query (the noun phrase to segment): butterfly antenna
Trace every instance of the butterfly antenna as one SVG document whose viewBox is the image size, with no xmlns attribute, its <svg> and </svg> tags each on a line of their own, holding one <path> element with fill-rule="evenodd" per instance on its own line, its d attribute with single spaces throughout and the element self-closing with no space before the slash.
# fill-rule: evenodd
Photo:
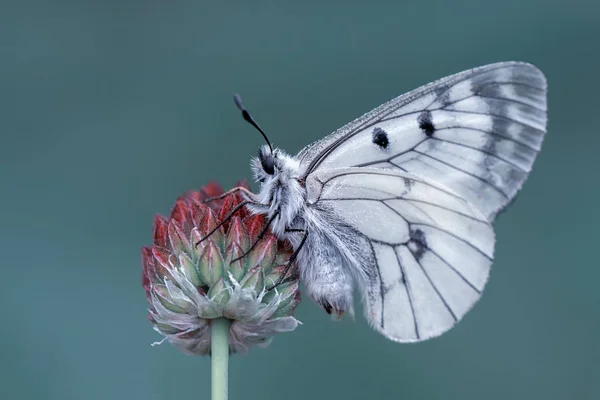
<svg viewBox="0 0 600 400">
<path fill-rule="evenodd" d="M 259 126 L 254 119 L 250 114 L 245 108 L 242 102 L 241 98 L 238 94 L 234 94 L 234 101 L 237 107 L 242 111 L 242 115 L 245 120 L 253 126 L 261 133 L 268 145 L 273 154 L 273 148 L 268 138 L 264 132 Z"/>
</svg>

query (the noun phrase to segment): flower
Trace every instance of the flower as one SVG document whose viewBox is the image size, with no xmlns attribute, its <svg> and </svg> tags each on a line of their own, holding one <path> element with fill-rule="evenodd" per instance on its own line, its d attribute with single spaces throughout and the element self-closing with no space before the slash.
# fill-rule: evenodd
<svg viewBox="0 0 600 400">
<path fill-rule="evenodd" d="M 243 207 L 227 220 L 228 215 L 244 200 L 239 194 L 240 187 L 247 190 L 247 184 L 243 183 L 236 190 L 225 193 L 218 184 L 212 183 L 198 191 L 189 192 L 178 199 L 169 219 L 158 214 L 155 219 L 153 247 L 142 247 L 142 279 L 149 306 L 149 318 L 155 329 L 171 343 L 188 354 L 206 355 L 211 353 L 211 320 L 223 317 L 230 319 L 229 344 L 230 352 L 245 352 L 254 345 L 265 347 L 275 333 L 293 331 L 300 322 L 292 316 L 300 300 L 299 279 L 295 264 L 283 277 L 292 249 L 288 243 L 280 241 L 269 231 L 259 241 L 259 236 L 265 226 L 264 216 L 252 215 Z M 200 243 L 222 221 L 222 226 Z M 248 255 L 235 261 L 258 242 Z M 206 200 L 220 195 L 220 199 Z"/>
</svg>

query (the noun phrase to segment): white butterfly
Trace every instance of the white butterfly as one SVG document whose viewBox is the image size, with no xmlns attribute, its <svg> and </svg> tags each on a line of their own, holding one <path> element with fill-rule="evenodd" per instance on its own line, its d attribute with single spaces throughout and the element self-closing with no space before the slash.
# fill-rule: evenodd
<svg viewBox="0 0 600 400">
<path fill-rule="evenodd" d="M 246 194 L 247 206 L 253 213 L 266 215 L 271 229 L 277 236 L 292 242 L 296 259 L 307 294 L 330 313 L 353 312 L 353 288 L 358 287 L 364 301 L 366 318 L 371 326 L 391 340 L 402 342 L 420 341 L 440 335 L 457 323 L 481 296 L 490 272 L 495 240 L 491 222 L 513 200 L 529 173 L 542 142 L 546 127 L 546 80 L 541 71 L 530 64 L 504 61 L 452 75 L 395 98 L 304 149 L 294 158 L 268 144 L 261 147 L 257 158 L 252 159 L 253 174 L 262 185 L 258 195 Z M 237 96 L 236 101 L 246 119 L 260 130 Z"/>
</svg>

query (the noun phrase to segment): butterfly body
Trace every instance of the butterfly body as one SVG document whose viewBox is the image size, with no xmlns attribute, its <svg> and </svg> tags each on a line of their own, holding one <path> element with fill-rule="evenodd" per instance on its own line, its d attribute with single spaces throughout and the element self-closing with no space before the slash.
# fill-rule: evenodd
<svg viewBox="0 0 600 400">
<path fill-rule="evenodd" d="M 545 133 L 546 119 L 546 83 L 543 74 L 529 63 L 508 62 L 488 65 L 447 77 L 392 100 L 359 118 L 293 157 L 264 145 L 252 162 L 252 170 L 262 189 L 256 196 L 248 197 L 248 208 L 254 213 L 265 214 L 272 231 L 279 237 L 290 241 L 296 251 L 295 256 L 307 294 L 329 312 L 353 312 L 353 288 L 358 288 L 365 306 L 365 315 L 370 325 L 390 339 L 402 342 L 414 342 L 437 336 L 454 326 L 479 299 L 489 276 L 495 243 L 492 221 L 514 198 L 529 174 Z"/>
<path fill-rule="evenodd" d="M 251 211 L 258 214 L 265 214 L 270 222 L 270 228 L 277 236 L 290 242 L 297 251 L 297 263 L 302 266 L 300 272 L 308 295 L 329 312 L 335 312 L 340 315 L 346 312 L 353 312 L 352 292 L 354 284 L 352 272 L 358 270 L 357 246 L 351 245 L 358 239 L 325 205 L 308 202 L 305 182 L 301 178 L 299 164 L 296 160 L 279 149 L 274 149 L 272 153 L 266 145 L 259 150 L 259 156 L 252 161 L 252 169 L 256 180 L 261 182 L 261 191 L 255 198 L 249 199 L 261 204 L 247 206 Z M 273 174 L 265 173 L 265 158 L 273 156 Z M 300 245 L 305 236 L 305 242 Z"/>
</svg>

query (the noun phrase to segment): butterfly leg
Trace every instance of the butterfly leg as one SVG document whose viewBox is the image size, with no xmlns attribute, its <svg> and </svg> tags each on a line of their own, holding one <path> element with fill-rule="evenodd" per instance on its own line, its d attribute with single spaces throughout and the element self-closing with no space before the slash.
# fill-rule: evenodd
<svg viewBox="0 0 600 400">
<path fill-rule="evenodd" d="M 248 250 L 238 257 L 230 261 L 233 263 L 245 257 L 253 250 L 254 250 L 258 243 L 261 241 L 268 230 L 271 224 L 274 220 L 279 214 L 279 212 L 276 212 L 269 220 L 263 229 L 259 234 L 257 238 Z"/>
<path fill-rule="evenodd" d="M 251 191 L 243 187 L 236 187 L 218 196 L 210 197 L 202 201 L 203 203 L 207 203 L 212 201 L 219 200 L 238 192 L 242 192 L 245 195 L 250 198 L 251 198 L 255 195 Z"/>
<path fill-rule="evenodd" d="M 197 242 L 195 244 L 196 247 L 202 242 L 212 235 L 215 232 L 238 212 L 246 206 L 250 204 L 259 207 L 268 207 L 268 205 L 248 200 L 246 200 L 237 205 L 229 214 L 206 235 Z"/>
<path fill-rule="evenodd" d="M 304 234 L 297 248 L 292 255 L 289 260 L 283 273 L 276 283 L 271 287 L 266 290 L 269 290 L 273 289 L 282 283 L 285 279 L 293 263 L 296 259 L 299 253 L 303 247 L 308 237 L 309 232 L 304 229 L 287 229 L 285 230 L 287 233 L 291 233 L 295 232 Z"/>
</svg>

